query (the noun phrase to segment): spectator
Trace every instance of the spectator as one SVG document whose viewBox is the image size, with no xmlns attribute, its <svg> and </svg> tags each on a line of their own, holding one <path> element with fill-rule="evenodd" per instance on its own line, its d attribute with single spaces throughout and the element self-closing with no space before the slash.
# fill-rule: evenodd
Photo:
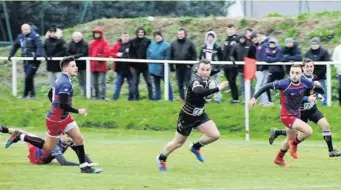
<svg viewBox="0 0 341 190">
<path fill-rule="evenodd" d="M 194 44 L 191 40 L 187 38 L 187 32 L 183 29 L 179 29 L 177 32 L 177 40 L 171 43 L 171 60 L 196 60 L 197 56 L 196 48 Z M 187 84 L 189 83 L 191 76 L 191 65 L 185 64 L 176 64 L 176 77 L 178 85 L 180 97 L 180 101 L 183 101 L 185 98 L 185 88 L 187 88 Z"/>
<path fill-rule="evenodd" d="M 318 37 L 314 37 L 311 41 L 311 48 L 306 52 L 305 57 L 310 59 L 314 61 L 314 62 L 325 61 L 330 61 L 330 56 L 327 50 L 320 46 L 320 40 Z M 326 65 L 316 65 L 314 71 L 315 76 L 316 74 L 316 80 L 318 80 L 321 84 L 324 89 L 326 89 L 325 83 L 326 75 Z M 326 91 L 323 95 L 324 99 L 322 103 L 324 105 L 328 104 L 327 103 L 327 93 Z"/>
<path fill-rule="evenodd" d="M 146 59 L 147 57 L 146 53 L 147 49 L 151 42 L 151 40 L 145 37 L 146 33 L 144 29 L 145 28 L 139 27 L 136 31 L 136 38 L 132 39 L 130 43 L 129 44 L 129 58 L 134 59 Z M 147 63 L 136 63 L 132 65 L 134 69 L 133 74 L 134 87 L 135 87 L 134 91 L 135 95 L 134 99 L 139 101 L 140 97 L 139 94 L 139 90 L 140 74 L 142 74 L 147 85 L 148 92 L 148 96 L 149 100 L 153 100 L 153 96 L 151 80 L 150 74 L 148 72 L 148 67 Z"/>
<path fill-rule="evenodd" d="M 38 33 L 35 30 L 31 29 L 30 25 L 28 24 L 22 24 L 21 29 L 22 33 L 18 35 L 10 51 L 8 58 L 9 62 L 11 59 L 11 57 L 13 57 L 18 49 L 19 48 L 21 47 L 23 57 L 32 57 L 35 59 L 32 61 L 24 61 L 25 83 L 25 87 L 24 92 L 22 98 L 27 98 L 30 94 L 30 98 L 36 98 L 36 94 L 34 84 L 34 77 L 39 67 L 40 63 L 40 61 L 36 60 L 37 57 L 41 57 L 43 54 L 43 44 Z"/>
<path fill-rule="evenodd" d="M 228 80 L 232 95 L 232 103 L 239 103 L 238 96 L 238 89 L 236 83 L 236 78 L 238 74 L 238 69 L 236 65 L 225 65 L 224 67 L 224 71 L 226 79 Z M 225 41 L 224 43 L 223 50 L 223 61 L 231 61 L 230 58 L 231 52 L 233 45 L 237 43 L 238 41 L 238 36 L 237 36 L 235 27 L 232 23 L 227 26 L 227 30 L 228 36 Z"/>
<path fill-rule="evenodd" d="M 67 55 L 69 56 L 73 56 L 77 59 L 81 57 L 87 57 L 88 55 L 88 44 L 83 38 L 83 34 L 80 32 L 74 32 L 72 36 L 73 38 L 71 42 L 69 44 L 67 51 Z M 78 70 L 77 79 L 82 92 L 82 96 L 86 96 L 86 61 L 84 60 L 76 60 L 76 64 L 78 68 Z"/>
<path fill-rule="evenodd" d="M 244 57 L 249 57 L 249 50 L 251 49 L 251 45 L 252 44 L 248 43 L 248 39 L 244 36 L 246 35 L 240 35 L 238 39 L 238 43 L 234 44 L 231 51 L 230 59 L 233 63 L 236 61 L 244 61 Z M 242 65 L 237 65 L 238 70 L 239 74 L 241 89 L 243 97 L 243 99 L 245 98 L 244 95 L 244 66 Z"/>
<path fill-rule="evenodd" d="M 265 51 L 268 45 L 269 38 L 266 36 L 265 32 L 261 31 L 257 33 L 253 32 L 252 37 L 254 39 L 254 43 L 256 40 L 258 43 L 256 53 L 256 58 L 258 62 L 265 62 L 266 60 L 266 55 Z M 269 74 L 268 67 L 267 65 L 259 65 L 257 66 L 256 79 L 256 84 L 255 91 L 259 91 L 260 87 L 265 85 L 268 79 Z M 270 105 L 271 105 L 268 98 L 267 94 L 263 93 L 260 97 L 260 104 L 265 106 Z"/>
<path fill-rule="evenodd" d="M 340 66 L 341 60 L 341 45 L 337 46 L 334 50 L 332 57 L 333 62 L 336 62 L 340 64 L 335 65 L 335 66 L 337 70 L 338 84 L 339 82 L 338 93 L 338 97 L 340 107 L 341 105 L 341 64 Z"/>
<path fill-rule="evenodd" d="M 47 63 L 47 67 L 49 82 L 52 88 L 54 83 L 57 78 L 61 73 L 60 62 L 59 60 L 52 60 L 53 57 L 64 57 L 66 52 L 66 43 L 62 37 L 63 37 L 62 30 L 58 28 L 57 29 L 55 25 L 52 25 L 49 29 L 45 36 L 46 36 L 45 42 L 44 45 L 44 49 Z"/>
<path fill-rule="evenodd" d="M 205 45 L 201 48 L 200 52 L 199 59 L 206 59 L 210 61 L 220 61 L 223 59 L 223 55 L 221 47 L 216 43 L 217 37 L 216 33 L 214 31 L 210 31 L 206 33 L 205 38 Z M 218 85 L 220 82 L 220 75 L 219 73 L 221 69 L 221 65 L 212 65 L 211 75 L 211 79 L 216 81 Z M 214 101 L 217 103 L 221 103 L 221 93 L 219 90 L 214 96 Z"/>
<path fill-rule="evenodd" d="M 147 59 L 158 60 L 169 60 L 170 56 L 170 44 L 164 40 L 161 31 L 156 31 L 158 32 L 154 32 L 153 36 L 155 41 L 150 44 L 147 50 Z M 155 96 L 152 98 L 155 100 L 161 100 L 161 90 L 160 81 L 165 79 L 164 78 L 164 64 L 148 63 L 149 72 L 153 78 L 154 83 L 155 87 Z M 171 82 L 169 80 L 169 100 L 173 102 L 173 91 Z"/>
<path fill-rule="evenodd" d="M 100 99 L 107 100 L 106 95 L 106 74 L 108 69 L 107 66 L 107 62 L 105 61 L 91 61 L 92 83 L 92 96 L 97 99 Z M 97 27 L 92 31 L 93 35 L 93 39 L 90 44 L 89 52 L 89 56 L 91 57 L 95 57 L 104 58 L 109 56 L 109 45 L 107 40 L 105 39 L 104 34 L 104 29 L 101 27 Z"/>
<path fill-rule="evenodd" d="M 280 61 L 283 62 L 293 62 L 302 61 L 302 55 L 301 50 L 297 43 L 295 42 L 293 38 L 286 38 L 285 41 L 285 45 L 282 49 L 282 57 Z M 289 75 L 289 73 L 291 65 L 286 65 L 286 70 Z"/>
<path fill-rule="evenodd" d="M 282 56 L 281 51 L 281 50 L 277 41 L 275 38 L 270 38 L 269 41 L 268 46 L 265 50 L 265 61 L 268 63 L 274 63 L 279 62 Z M 269 74 L 267 82 L 268 83 L 272 82 L 276 80 L 280 80 L 284 78 L 285 74 L 283 65 L 270 65 L 269 68 Z M 268 90 L 267 93 L 269 100 L 270 104 L 272 104 L 272 102 L 270 90 Z"/>
<path fill-rule="evenodd" d="M 124 82 L 125 77 L 126 78 L 128 83 L 129 89 L 128 101 L 130 101 L 134 100 L 134 85 L 133 80 L 131 63 L 129 62 L 114 62 L 113 64 L 113 68 L 114 70 L 117 74 L 115 81 L 115 90 L 112 98 L 113 100 L 117 100 L 119 98 L 120 94 L 121 88 Z M 122 33 L 120 38 L 114 46 L 112 47 L 111 52 L 111 56 L 114 58 L 128 58 L 129 56 L 129 34 L 125 32 L 123 33 Z"/>
<path fill-rule="evenodd" d="M 252 36 L 253 30 L 251 28 L 247 28 L 245 31 L 245 35 L 247 43 L 251 44 L 252 43 L 253 43 L 251 38 Z"/>
</svg>

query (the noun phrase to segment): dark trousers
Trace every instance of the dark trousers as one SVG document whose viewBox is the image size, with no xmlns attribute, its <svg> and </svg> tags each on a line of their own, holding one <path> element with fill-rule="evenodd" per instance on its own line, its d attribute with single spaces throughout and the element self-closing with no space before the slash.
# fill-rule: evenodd
<svg viewBox="0 0 341 190">
<path fill-rule="evenodd" d="M 185 67 L 178 67 L 180 68 L 176 68 L 176 77 L 179 91 L 180 97 L 183 101 L 185 98 L 185 88 L 187 88 L 187 86 L 191 78 L 191 68 Z"/>
<path fill-rule="evenodd" d="M 133 74 L 134 92 L 135 93 L 134 98 L 135 100 L 139 100 L 140 98 L 139 94 L 139 90 L 140 74 L 142 74 L 146 84 L 147 84 L 148 94 L 148 96 L 149 100 L 153 100 L 153 95 L 152 88 L 151 77 L 148 71 L 149 70 L 144 70 L 134 69 Z"/>
<path fill-rule="evenodd" d="M 236 83 L 236 79 L 238 75 L 238 68 L 234 67 L 232 68 L 224 68 L 224 73 L 227 80 L 228 80 L 232 95 L 233 100 L 238 100 L 239 95 L 238 94 L 238 88 Z"/>
<path fill-rule="evenodd" d="M 113 100 L 117 100 L 119 98 L 122 85 L 123 85 L 125 79 L 127 79 L 128 86 L 129 90 L 128 100 L 130 101 L 133 100 L 134 96 L 134 87 L 132 74 L 128 73 L 117 73 L 117 76 L 115 82 L 115 87 L 114 94 L 112 98 Z"/>
<path fill-rule="evenodd" d="M 31 97 L 35 97 L 36 95 L 34 84 L 34 77 L 39 67 L 40 63 L 40 61 L 25 61 L 24 63 L 25 81 L 25 85 L 23 97 L 27 97 L 29 94 Z"/>
<path fill-rule="evenodd" d="M 285 75 L 284 71 L 282 72 L 274 72 L 269 74 L 268 78 L 267 83 L 274 82 L 274 81 L 283 79 Z M 269 102 L 272 102 L 271 93 L 269 89 L 267 92 L 267 97 L 268 95 Z"/>
</svg>

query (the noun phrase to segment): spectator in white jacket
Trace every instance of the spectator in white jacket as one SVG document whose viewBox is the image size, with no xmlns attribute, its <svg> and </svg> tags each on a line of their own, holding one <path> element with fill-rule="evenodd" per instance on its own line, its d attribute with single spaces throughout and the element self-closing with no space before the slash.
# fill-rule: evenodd
<svg viewBox="0 0 341 190">
<path fill-rule="evenodd" d="M 335 66 L 337 70 L 338 79 L 339 83 L 338 92 L 338 98 L 340 106 L 341 106 L 341 64 L 339 64 L 335 65 Z M 334 50 L 332 57 L 333 62 L 336 62 L 341 63 L 341 45 L 337 46 Z"/>
</svg>

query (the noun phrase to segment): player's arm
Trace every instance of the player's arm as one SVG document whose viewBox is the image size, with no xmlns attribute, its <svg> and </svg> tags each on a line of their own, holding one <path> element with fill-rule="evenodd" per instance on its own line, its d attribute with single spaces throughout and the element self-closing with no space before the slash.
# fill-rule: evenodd
<svg viewBox="0 0 341 190">
<path fill-rule="evenodd" d="M 64 156 L 62 155 L 64 154 L 57 154 L 59 155 L 55 155 L 55 157 L 59 164 L 63 166 L 77 166 L 80 164 L 72 162 L 66 160 Z"/>
<path fill-rule="evenodd" d="M 215 93 L 219 91 L 219 88 L 217 87 L 212 89 L 204 88 L 202 84 L 201 85 L 199 81 L 194 81 L 192 87 L 192 91 L 196 94 L 200 96 L 207 96 L 211 94 Z"/>
<path fill-rule="evenodd" d="M 53 92 L 52 88 L 51 88 L 48 93 L 48 97 L 50 101 L 51 102 L 52 102 Z"/>
<path fill-rule="evenodd" d="M 272 88 L 274 88 L 274 83 L 272 82 L 273 83 L 268 83 L 261 87 L 253 96 L 253 98 L 257 99 L 260 95 L 269 90 Z"/>
<path fill-rule="evenodd" d="M 70 106 L 68 102 L 69 96 L 69 94 L 67 93 L 61 93 L 59 94 L 60 100 L 60 108 L 67 112 L 78 113 L 79 113 L 79 110 Z"/>
</svg>

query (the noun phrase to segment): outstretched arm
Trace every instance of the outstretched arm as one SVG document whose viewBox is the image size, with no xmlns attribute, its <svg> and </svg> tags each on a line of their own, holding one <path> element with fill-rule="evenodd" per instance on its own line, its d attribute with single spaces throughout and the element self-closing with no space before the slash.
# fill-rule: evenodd
<svg viewBox="0 0 341 190">
<path fill-rule="evenodd" d="M 272 88 L 273 88 L 274 84 L 272 83 L 268 83 L 266 84 L 259 89 L 254 95 L 253 97 L 256 99 L 262 94 L 268 90 Z"/>
<path fill-rule="evenodd" d="M 64 154 L 57 154 L 59 155 L 55 155 L 56 160 L 58 161 L 60 165 L 65 166 L 77 166 L 80 164 L 72 162 L 66 160 L 64 156 L 62 155 Z"/>
</svg>

